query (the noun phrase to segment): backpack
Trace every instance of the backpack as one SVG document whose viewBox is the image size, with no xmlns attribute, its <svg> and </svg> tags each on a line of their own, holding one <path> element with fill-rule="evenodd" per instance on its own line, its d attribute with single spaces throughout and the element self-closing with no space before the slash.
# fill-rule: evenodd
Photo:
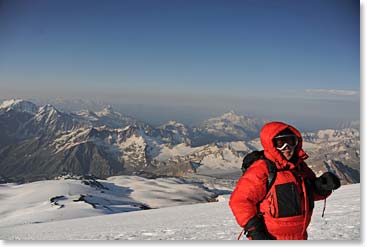
<svg viewBox="0 0 367 247">
<path fill-rule="evenodd" d="M 262 151 L 254 151 L 246 155 L 243 159 L 242 165 L 241 169 L 243 173 L 242 175 L 245 174 L 246 170 L 256 161 L 260 159 L 265 160 L 267 164 L 268 172 L 269 170 L 269 175 L 267 181 L 267 192 L 268 192 L 275 181 L 277 171 L 276 166 L 273 162 L 266 158 L 264 154 L 264 153 L 263 149 Z"/>
</svg>

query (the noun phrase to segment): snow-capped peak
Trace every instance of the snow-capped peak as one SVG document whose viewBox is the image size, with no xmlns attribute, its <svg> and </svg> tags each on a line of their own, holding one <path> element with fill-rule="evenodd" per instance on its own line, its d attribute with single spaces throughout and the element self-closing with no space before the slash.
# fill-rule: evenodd
<svg viewBox="0 0 367 247">
<path fill-rule="evenodd" d="M 241 116 L 235 113 L 235 111 L 231 110 L 231 111 L 224 114 L 220 117 L 218 118 L 222 119 L 226 119 L 234 122 L 238 121 L 242 118 L 244 117 L 242 116 Z"/>
<path fill-rule="evenodd" d="M 235 114 L 237 113 L 233 110 L 228 111 L 230 112 L 225 113 L 222 115 L 223 117 L 230 116 L 238 116 L 238 114 Z"/>
<path fill-rule="evenodd" d="M 108 106 L 104 107 L 101 111 L 97 112 L 97 115 L 102 116 L 110 115 L 112 114 L 116 114 L 116 113 L 112 107 L 111 105 L 106 105 Z"/>
<path fill-rule="evenodd" d="M 183 128 L 185 127 L 184 124 L 178 122 L 174 120 L 171 120 L 161 126 L 164 128 L 165 128 L 169 126 L 173 126 L 179 128 Z"/>
<path fill-rule="evenodd" d="M 45 104 L 47 105 L 42 106 L 39 111 L 40 112 L 58 112 L 58 111 L 54 106 L 50 104 Z"/>
<path fill-rule="evenodd" d="M 218 117 L 211 118 L 205 121 L 204 120 L 203 126 L 206 128 L 211 128 L 218 129 L 227 128 L 230 126 L 234 127 L 235 125 L 240 126 L 245 128 L 243 129 L 255 129 L 261 124 L 258 120 L 236 114 L 233 110 L 231 111 L 226 113 Z"/>
<path fill-rule="evenodd" d="M 4 109 L 16 104 L 22 101 L 22 99 L 9 99 L 11 100 L 7 100 L 3 101 L 1 105 L 0 104 L 0 108 Z"/>
<path fill-rule="evenodd" d="M 86 119 L 90 121 L 98 121 L 99 118 L 97 114 L 96 116 L 96 113 L 90 110 L 82 110 L 78 112 L 76 112 L 76 116 L 77 115 Z"/>
<path fill-rule="evenodd" d="M 105 107 L 100 111 L 94 113 L 99 117 L 107 117 L 111 118 L 126 119 L 130 119 L 130 118 L 119 112 L 114 109 L 111 105 L 108 105 Z"/>
<path fill-rule="evenodd" d="M 168 122 L 159 127 L 161 136 L 163 141 L 166 142 L 173 144 L 186 143 L 191 143 L 191 141 L 189 135 L 189 131 L 185 126 L 185 125 L 176 121 L 172 120 Z"/>
<path fill-rule="evenodd" d="M 254 118 L 238 115 L 234 111 L 230 111 L 220 116 L 211 118 L 201 123 L 199 127 L 194 130 L 197 137 L 194 141 L 194 145 L 201 145 L 205 143 L 220 141 L 232 141 L 249 140 L 258 136 L 262 125 L 264 124 L 264 121 Z"/>
<path fill-rule="evenodd" d="M 46 114 L 48 117 L 48 119 L 52 118 L 52 116 L 57 116 L 59 112 L 55 107 L 50 104 L 47 104 L 39 108 L 38 113 L 37 111 L 36 119 L 38 119 L 43 118 Z"/>
<path fill-rule="evenodd" d="M 204 125 L 218 125 L 219 123 L 226 124 L 230 123 L 235 124 L 239 124 L 242 122 L 247 121 L 248 118 L 237 114 L 232 110 L 220 116 L 211 118 L 204 121 Z"/>
<path fill-rule="evenodd" d="M 175 125 L 180 124 L 178 122 L 174 120 L 171 120 L 166 123 L 168 125 Z"/>
<path fill-rule="evenodd" d="M 0 110 L 7 111 L 13 110 L 19 112 L 25 112 L 29 113 L 33 115 L 37 113 L 38 107 L 34 104 L 28 101 L 26 101 L 22 99 L 9 99 L 11 100 L 6 100 L 2 102 L 0 106 Z"/>
</svg>

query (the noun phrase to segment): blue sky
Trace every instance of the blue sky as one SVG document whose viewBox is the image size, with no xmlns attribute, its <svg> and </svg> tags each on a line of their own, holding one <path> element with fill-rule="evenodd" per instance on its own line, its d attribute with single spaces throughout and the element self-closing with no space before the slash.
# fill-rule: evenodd
<svg viewBox="0 0 367 247">
<path fill-rule="evenodd" d="M 342 121 L 359 119 L 360 60 L 359 35 L 359 0 L 307 0 L 293 1 L 253 0 L 207 1 L 181 0 L 63 1 L 34 0 L 30 1 L 1 0 L 0 8 L 0 98 L 58 96 L 89 97 L 119 100 L 121 104 L 128 103 L 147 105 L 171 105 L 173 113 L 176 107 L 187 106 L 194 110 L 198 106 L 202 111 L 216 113 L 229 108 L 239 112 L 276 117 L 286 116 L 287 120 L 292 121 L 292 112 L 298 112 L 294 105 L 304 109 L 307 117 L 325 116 L 325 112 L 333 109 L 333 102 L 345 102 L 345 106 L 350 106 L 345 113 L 337 114 L 325 122 L 338 121 L 338 116 L 343 114 Z M 321 100 L 322 110 L 328 104 L 331 108 L 319 113 L 314 105 L 315 100 Z M 298 113 L 295 122 L 302 122 L 302 114 Z M 246 102 L 254 107 L 245 106 Z"/>
</svg>

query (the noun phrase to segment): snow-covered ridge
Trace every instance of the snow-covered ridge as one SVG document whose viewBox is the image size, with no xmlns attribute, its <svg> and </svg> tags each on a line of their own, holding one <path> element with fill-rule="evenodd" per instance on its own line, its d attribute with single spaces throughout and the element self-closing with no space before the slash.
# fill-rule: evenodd
<svg viewBox="0 0 367 247">
<path fill-rule="evenodd" d="M 332 129 L 320 130 L 316 132 L 312 133 L 304 133 L 303 136 L 305 140 L 310 141 L 315 143 L 330 142 L 340 142 L 344 140 L 353 139 L 359 139 L 360 135 L 359 131 L 357 129 L 351 128 L 344 128 L 346 129 L 336 130 Z"/>
<path fill-rule="evenodd" d="M 204 121 L 203 126 L 210 127 L 214 129 L 218 129 L 234 127 L 236 126 L 245 127 L 249 129 L 253 129 L 255 130 L 258 123 L 255 119 L 253 119 L 243 116 L 238 115 L 233 111 L 229 111 L 231 112 L 226 113 L 221 116 L 208 119 L 208 120 Z"/>
<path fill-rule="evenodd" d="M 100 116 L 115 114 L 116 113 L 113 109 L 111 105 L 107 105 L 106 107 L 101 110 L 102 111 L 97 112 L 97 115 Z M 118 114 L 121 115 L 123 114 Z"/>
<path fill-rule="evenodd" d="M 76 130 L 64 133 L 59 136 L 49 145 L 54 148 L 56 153 L 67 150 L 84 143 L 90 142 L 100 147 L 112 157 L 120 161 L 129 162 L 130 165 L 135 165 L 129 161 L 132 159 L 136 162 L 142 163 L 146 162 L 146 157 L 145 149 L 149 144 L 150 148 L 148 155 L 154 155 L 157 151 L 159 143 L 145 134 L 143 130 L 133 126 L 129 126 L 123 129 L 114 129 L 104 126 L 99 127 L 92 127 L 76 129 Z"/>
<path fill-rule="evenodd" d="M 265 122 L 261 120 L 244 116 L 237 115 L 234 111 L 229 111 L 231 112 L 226 113 L 221 116 L 212 118 L 206 120 L 197 127 L 193 129 L 193 141 L 194 145 L 199 145 L 208 144 L 209 142 L 228 141 L 248 141 L 259 136 L 260 129 Z"/>
<path fill-rule="evenodd" d="M 61 111 L 57 109 L 53 106 L 48 104 L 39 108 L 35 115 L 33 117 L 23 124 L 22 128 L 20 131 L 22 138 L 27 137 L 29 138 L 37 136 L 46 135 L 52 137 L 56 136 L 56 135 L 67 131 L 74 130 L 81 127 L 86 126 L 86 124 L 80 121 L 69 114 Z"/>
<path fill-rule="evenodd" d="M 175 157 L 181 157 L 186 156 L 203 149 L 203 147 L 194 147 L 194 148 L 186 144 L 178 144 L 177 146 L 171 147 L 167 145 L 163 145 L 157 157 L 155 158 L 159 161 L 163 161 L 174 158 Z"/>
<path fill-rule="evenodd" d="M 86 121 L 90 125 L 95 127 L 106 126 L 110 127 L 111 128 L 123 128 L 129 125 L 139 125 L 144 126 L 144 124 L 131 117 L 125 115 L 119 112 L 114 110 L 112 106 L 109 105 L 105 107 L 102 110 L 95 112 L 88 110 L 84 110 L 76 112 L 75 115 L 81 118 L 82 121 Z"/>
<path fill-rule="evenodd" d="M 89 121 L 98 121 L 99 117 L 95 112 L 88 110 L 84 110 L 76 112 L 76 116 L 77 115 Z"/>
<path fill-rule="evenodd" d="M 161 126 L 158 127 L 158 131 L 155 135 L 160 136 L 161 140 L 166 143 L 170 143 L 174 145 L 182 143 L 191 144 L 190 134 L 191 134 L 189 129 L 183 124 L 173 120 L 171 120 Z"/>
<path fill-rule="evenodd" d="M 0 106 L 0 111 L 8 111 L 12 110 L 20 112 L 25 112 L 34 115 L 38 111 L 38 107 L 34 104 L 31 102 L 20 99 L 9 99 L 11 100 L 6 100 L 1 103 Z"/>
<path fill-rule="evenodd" d="M 92 177 L 77 179 L 65 176 L 54 180 L 40 181 L 21 185 L 11 184 L 4 184 L 0 186 L 0 194 L 7 199 L 3 200 L 0 205 L 0 227 L 29 224 L 41 223 L 69 219 L 127 212 L 153 208 L 157 208 L 204 202 L 212 201 L 217 195 L 199 184 L 189 183 L 177 178 L 168 178 L 150 179 L 134 176 L 118 176 L 112 177 L 107 180 L 97 180 Z"/>
<path fill-rule="evenodd" d="M 46 118 L 45 121 L 47 123 L 49 123 L 59 116 L 61 113 L 60 111 L 53 106 L 49 104 L 46 105 L 41 107 L 40 106 L 39 110 L 36 115 L 35 118 L 38 122 L 44 121 L 44 118 Z"/>
</svg>

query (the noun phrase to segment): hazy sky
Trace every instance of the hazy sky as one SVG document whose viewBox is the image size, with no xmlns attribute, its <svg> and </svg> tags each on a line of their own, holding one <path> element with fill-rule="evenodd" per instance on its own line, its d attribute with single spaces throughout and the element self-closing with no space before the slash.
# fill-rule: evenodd
<svg viewBox="0 0 367 247">
<path fill-rule="evenodd" d="M 141 115 L 145 112 L 163 119 L 176 118 L 185 114 L 184 120 L 190 122 L 199 116 L 216 114 L 231 109 L 244 113 L 286 120 L 291 122 L 327 126 L 343 120 L 359 120 L 360 74 L 359 22 L 360 14 L 358 0 L 223 0 L 219 1 L 181 0 L 142 0 L 96 1 L 0 0 L 0 98 L 24 97 L 31 98 L 76 97 L 109 100 L 122 104 L 139 105 L 135 113 Z"/>
</svg>

